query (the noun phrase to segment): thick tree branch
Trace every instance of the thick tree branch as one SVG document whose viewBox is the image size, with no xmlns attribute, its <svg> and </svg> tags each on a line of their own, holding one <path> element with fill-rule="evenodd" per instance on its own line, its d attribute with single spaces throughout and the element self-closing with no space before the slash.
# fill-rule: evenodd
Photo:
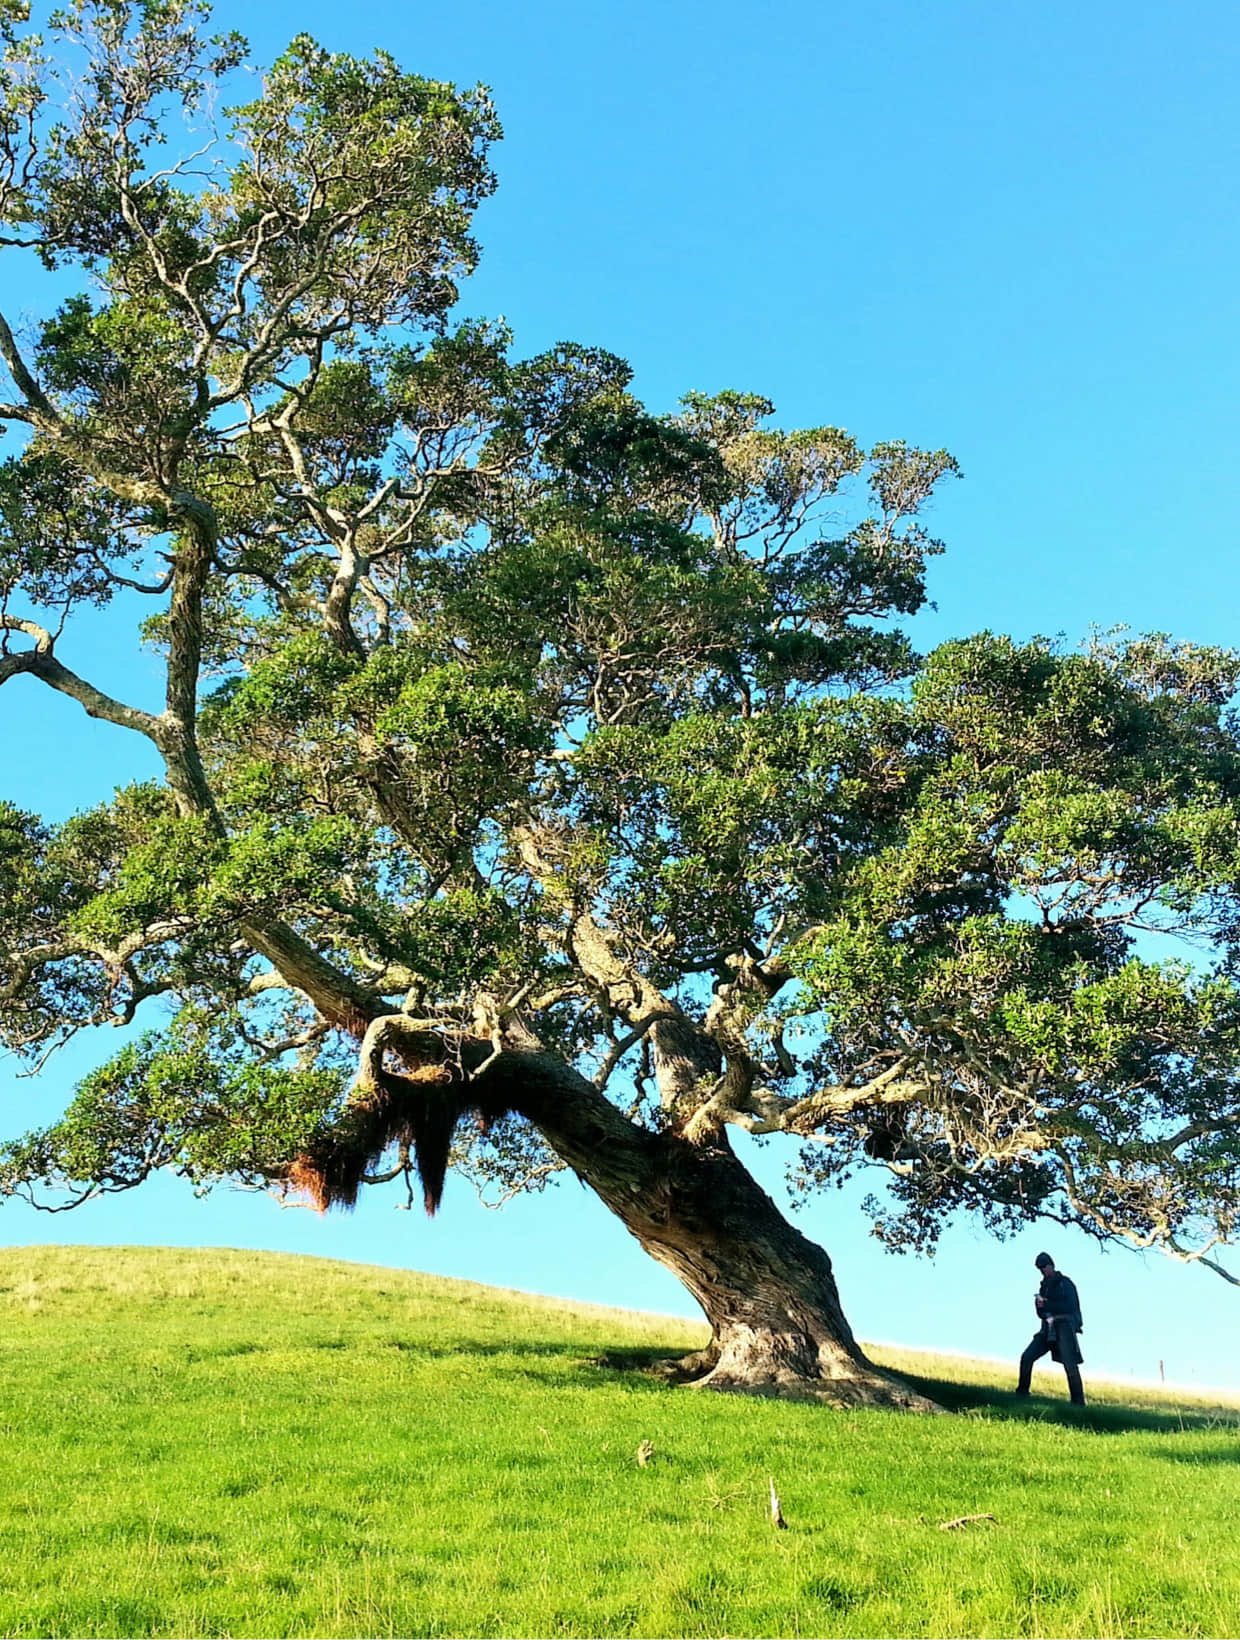
<svg viewBox="0 0 1240 1640">
<path fill-rule="evenodd" d="M 869 1081 L 857 1085 L 835 1084 L 821 1088 L 804 1097 L 781 1096 L 766 1088 L 754 1089 L 745 1102 L 730 1108 L 722 1099 L 717 1108 L 718 1118 L 756 1135 L 784 1132 L 810 1136 L 819 1128 L 837 1122 L 864 1107 L 909 1105 L 926 1096 L 930 1084 L 925 1079 L 905 1076 L 910 1062 L 902 1058 Z"/>
<path fill-rule="evenodd" d="M 389 1012 L 388 1005 L 381 994 L 357 982 L 325 959 L 295 931 L 274 920 L 243 922 L 242 931 L 254 950 L 267 959 L 288 984 L 305 995 L 322 1016 L 332 1024 L 360 1037 L 374 1019 Z"/>
<path fill-rule="evenodd" d="M 162 724 L 155 715 L 116 700 L 61 664 L 54 656 L 55 640 L 47 630 L 33 622 L 0 613 L 0 630 L 20 632 L 36 640 L 34 649 L 11 655 L 0 655 L 0 685 L 10 677 L 24 673 L 34 676 L 50 687 L 78 701 L 88 715 L 140 733 L 162 748 Z"/>
<path fill-rule="evenodd" d="M 38 383 L 22 356 L 6 317 L 0 311 L 0 354 L 18 390 L 26 402 L 27 410 L 14 410 L 14 419 L 34 422 L 42 431 L 53 432 L 62 427 L 61 417 Z"/>
</svg>

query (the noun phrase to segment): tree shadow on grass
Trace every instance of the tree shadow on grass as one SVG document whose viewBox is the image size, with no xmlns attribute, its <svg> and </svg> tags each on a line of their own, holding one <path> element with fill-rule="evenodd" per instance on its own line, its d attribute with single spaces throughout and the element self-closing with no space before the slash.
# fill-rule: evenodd
<svg viewBox="0 0 1240 1640">
<path fill-rule="evenodd" d="M 583 1367 L 601 1371 L 617 1373 L 633 1372 L 648 1373 L 670 1357 L 668 1350 L 654 1350 L 648 1347 L 621 1347 L 607 1349 L 586 1357 L 578 1357 Z"/>
<path fill-rule="evenodd" d="M 509 1341 L 464 1340 L 441 1344 L 410 1340 L 395 1339 L 388 1341 L 388 1347 L 432 1359 L 447 1359 L 469 1356 L 489 1358 L 527 1356 L 542 1359 L 559 1359 L 570 1362 L 581 1360 L 580 1345 L 555 1341 L 543 1341 L 515 1338 Z"/>
<path fill-rule="evenodd" d="M 1226 1445 L 1206 1450 L 1196 1448 L 1190 1451 L 1168 1451 L 1158 1454 L 1170 1461 L 1192 1465 L 1200 1464 L 1206 1466 L 1240 1463 L 1240 1439 L 1234 1439 Z"/>
<path fill-rule="evenodd" d="M 1164 1434 L 1215 1431 L 1225 1427 L 1240 1432 L 1240 1411 L 1232 1408 L 1174 1405 L 1158 1408 L 1114 1401 L 1092 1401 L 1083 1407 L 1072 1406 L 1067 1400 L 1034 1394 L 1026 1398 L 991 1386 L 960 1383 L 902 1372 L 898 1376 L 949 1411 L 1006 1421 L 1052 1423 L 1102 1434 L 1117 1434 L 1143 1431 Z"/>
<path fill-rule="evenodd" d="M 1240 1461 L 1240 1410 L 1234 1408 L 1199 1406 L 1157 1408 L 1115 1401 L 1093 1401 L 1083 1407 L 1072 1406 L 1067 1400 L 1035 1394 L 1026 1399 L 996 1387 L 921 1376 L 903 1370 L 898 1377 L 951 1413 L 1002 1421 L 1051 1423 L 1101 1434 L 1144 1432 L 1167 1434 L 1236 1431 L 1236 1451 L 1224 1447 L 1202 1459 L 1207 1462 Z M 584 1359 L 577 1357 L 581 1369 L 601 1378 L 621 1375 L 657 1390 L 664 1390 L 669 1380 L 657 1370 L 666 1360 L 666 1353 L 631 1347 L 618 1347 Z"/>
<path fill-rule="evenodd" d="M 619 1346 L 585 1357 L 577 1354 L 576 1363 L 580 1372 L 589 1374 L 594 1382 L 603 1383 L 622 1378 L 628 1391 L 640 1387 L 656 1394 L 666 1394 L 691 1382 L 694 1374 L 687 1374 L 681 1369 L 685 1352 L 634 1346 Z"/>
</svg>

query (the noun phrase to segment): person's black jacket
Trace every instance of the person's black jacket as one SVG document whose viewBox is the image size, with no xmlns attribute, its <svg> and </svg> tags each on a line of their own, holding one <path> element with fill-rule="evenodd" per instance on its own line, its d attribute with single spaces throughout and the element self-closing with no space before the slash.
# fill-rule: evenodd
<svg viewBox="0 0 1240 1640">
<path fill-rule="evenodd" d="M 1040 1286 L 1038 1312 L 1043 1319 L 1053 1316 L 1066 1318 L 1071 1324 L 1073 1331 L 1079 1333 L 1083 1327 L 1079 1298 L 1075 1284 L 1059 1270 L 1050 1270 L 1044 1275 Z"/>
</svg>

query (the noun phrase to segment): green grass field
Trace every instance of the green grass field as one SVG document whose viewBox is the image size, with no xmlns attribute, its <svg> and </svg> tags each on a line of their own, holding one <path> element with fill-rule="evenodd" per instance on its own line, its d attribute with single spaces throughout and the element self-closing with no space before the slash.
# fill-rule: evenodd
<svg viewBox="0 0 1240 1640">
<path fill-rule="evenodd" d="M 1240 1411 L 1115 1390 L 1073 1417 L 1061 1399 L 1014 1403 L 978 1363 L 915 1359 L 921 1385 L 958 1410 L 951 1418 L 851 1412 L 662 1388 L 633 1367 L 644 1353 L 687 1348 L 701 1335 L 686 1323 L 569 1305 L 391 1270 L 243 1252 L 46 1248 L 0 1252 L 0 1634 L 16 1636 L 913 1636 L 1240 1636 Z M 767 1515 L 768 1476 L 774 1476 L 790 1529 L 776 1532 Z M 940 1521 L 983 1512 L 997 1519 L 943 1532 Z M 656 1449 L 646 1468 L 634 1460 L 643 1439 Z"/>
</svg>

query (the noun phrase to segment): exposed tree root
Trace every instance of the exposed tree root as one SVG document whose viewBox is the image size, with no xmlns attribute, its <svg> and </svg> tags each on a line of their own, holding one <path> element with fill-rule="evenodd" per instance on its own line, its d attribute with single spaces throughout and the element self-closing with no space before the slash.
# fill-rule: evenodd
<svg viewBox="0 0 1240 1640">
<path fill-rule="evenodd" d="M 715 1371 L 693 1381 L 691 1387 L 725 1393 L 808 1402 L 836 1408 L 874 1408 L 939 1414 L 946 1410 L 895 1377 L 873 1369 L 852 1376 L 824 1377 L 796 1377 L 792 1375 L 773 1375 L 765 1379 L 743 1378 Z"/>
<path fill-rule="evenodd" d="M 812 1402 L 838 1408 L 871 1407 L 939 1414 L 946 1410 L 896 1376 L 866 1361 L 835 1360 L 812 1374 L 773 1364 L 769 1348 L 759 1349 L 760 1359 L 741 1364 L 732 1352 L 722 1352 L 713 1345 L 682 1357 L 655 1362 L 648 1370 L 666 1382 L 716 1392 Z"/>
</svg>

